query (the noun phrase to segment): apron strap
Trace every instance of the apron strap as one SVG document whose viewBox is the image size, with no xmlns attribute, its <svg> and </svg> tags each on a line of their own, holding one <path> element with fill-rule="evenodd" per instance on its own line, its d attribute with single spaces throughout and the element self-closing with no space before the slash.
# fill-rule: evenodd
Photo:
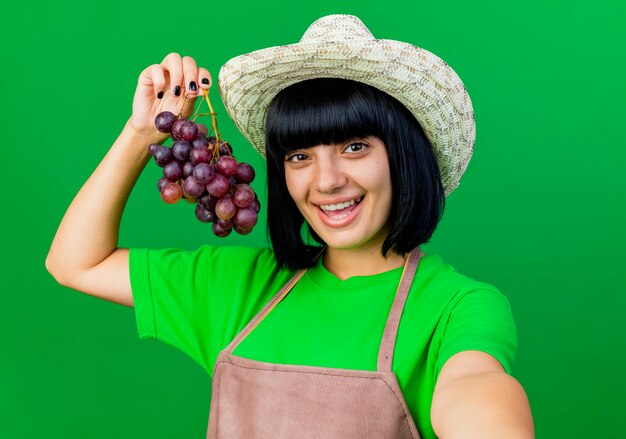
<svg viewBox="0 0 626 439">
<path fill-rule="evenodd" d="M 239 333 L 224 350 L 230 354 L 237 346 L 267 315 L 291 290 L 300 278 L 304 275 L 308 268 L 305 268 L 296 273 L 274 296 L 261 310 Z M 321 256 L 325 249 L 325 247 L 323 247 L 314 258 L 313 263 Z"/>
<path fill-rule="evenodd" d="M 240 332 L 235 339 L 233 339 L 229 345 L 225 349 L 226 352 L 231 353 L 237 346 L 260 322 L 272 310 L 276 304 L 282 300 L 293 287 L 306 271 L 308 269 L 302 269 L 291 278 L 265 306 Z"/>
<path fill-rule="evenodd" d="M 386 372 L 391 372 L 393 357 L 399 324 L 408 294 L 421 257 L 423 254 L 417 246 L 410 252 L 405 264 L 404 268 L 391 310 L 388 317 L 380 346 L 377 364 L 377 371 Z"/>
<path fill-rule="evenodd" d="M 396 339 L 400 320 L 411 285 L 419 263 L 420 258 L 423 254 L 417 246 L 409 255 L 405 264 L 401 278 L 385 328 L 379 350 L 377 365 L 377 371 L 391 372 Z M 239 333 L 224 350 L 230 354 L 237 346 L 269 313 L 291 290 L 298 281 L 305 273 L 308 270 L 305 268 L 296 273 L 243 329 Z M 315 258 L 315 260 L 324 252 L 323 248 Z"/>
</svg>

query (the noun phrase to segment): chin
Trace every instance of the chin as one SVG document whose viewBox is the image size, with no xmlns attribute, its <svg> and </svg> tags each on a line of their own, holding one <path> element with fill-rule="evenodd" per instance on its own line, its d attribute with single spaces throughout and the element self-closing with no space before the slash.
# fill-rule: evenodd
<svg viewBox="0 0 626 439">
<path fill-rule="evenodd" d="M 381 248 L 386 234 L 383 236 L 370 236 L 356 235 L 345 232 L 343 233 L 336 233 L 330 236 L 327 234 L 321 234 L 316 231 L 317 234 L 329 249 L 346 250 L 361 250 L 369 248 Z"/>
</svg>

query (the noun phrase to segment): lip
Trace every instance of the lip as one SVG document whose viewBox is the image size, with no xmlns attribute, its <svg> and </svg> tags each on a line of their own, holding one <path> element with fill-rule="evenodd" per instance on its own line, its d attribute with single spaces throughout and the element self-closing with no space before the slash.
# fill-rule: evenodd
<svg viewBox="0 0 626 439">
<path fill-rule="evenodd" d="M 346 217 L 338 219 L 331 218 L 321 209 L 317 203 L 314 203 L 316 207 L 316 211 L 319 218 L 326 226 L 333 228 L 340 228 L 345 227 L 352 223 L 358 215 L 362 207 L 364 196 L 360 196 L 358 197 L 346 197 L 340 198 L 330 201 L 325 201 L 319 204 L 335 204 L 360 198 L 361 200 L 350 212 Z"/>
</svg>

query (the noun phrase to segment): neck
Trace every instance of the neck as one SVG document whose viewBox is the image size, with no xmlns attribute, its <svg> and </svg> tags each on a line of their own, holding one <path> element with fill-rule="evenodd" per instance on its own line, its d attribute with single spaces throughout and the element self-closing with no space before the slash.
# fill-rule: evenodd
<svg viewBox="0 0 626 439">
<path fill-rule="evenodd" d="M 323 262 L 326 269 L 337 277 L 342 280 L 355 276 L 365 276 L 377 274 L 398 268 L 404 265 L 405 257 L 397 254 L 392 251 L 388 253 L 386 258 L 382 256 L 380 245 L 367 248 L 348 249 L 327 248 L 323 257 Z"/>
</svg>

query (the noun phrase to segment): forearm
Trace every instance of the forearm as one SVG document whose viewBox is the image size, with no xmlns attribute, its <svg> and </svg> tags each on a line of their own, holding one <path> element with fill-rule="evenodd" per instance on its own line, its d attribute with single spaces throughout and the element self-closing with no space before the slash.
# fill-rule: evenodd
<svg viewBox="0 0 626 439">
<path fill-rule="evenodd" d="M 438 437 L 442 439 L 471 439 L 475 438 L 486 439 L 495 438 L 519 439 L 534 438 L 534 430 L 531 412 L 526 395 L 521 385 L 512 377 L 502 372 L 490 372 L 467 376 L 451 381 L 438 390 L 438 395 L 434 398 L 431 414 L 432 425 Z"/>
<path fill-rule="evenodd" d="M 147 144 L 155 140 L 138 133 L 127 124 L 122 132 L 102 161 L 75 197 L 64 216 L 53 241 L 46 262 L 47 269 L 58 279 L 67 277 L 93 267 L 105 259 L 117 248 L 120 224 L 123 210 L 134 185 L 149 159 Z"/>
</svg>

